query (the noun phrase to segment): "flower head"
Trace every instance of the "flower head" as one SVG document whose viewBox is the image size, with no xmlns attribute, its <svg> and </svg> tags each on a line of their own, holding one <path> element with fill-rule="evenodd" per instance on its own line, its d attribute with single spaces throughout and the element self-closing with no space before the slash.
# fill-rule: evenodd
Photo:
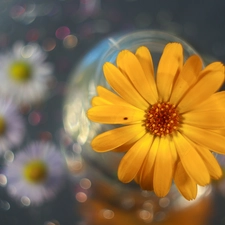
<svg viewBox="0 0 225 225">
<path fill-rule="evenodd" d="M 31 203 L 35 204 L 39 204 L 48 199 L 53 198 L 62 186 L 65 173 L 64 161 L 62 156 L 53 144 L 49 143 L 41 142 L 35 142 L 28 145 L 24 151 L 21 151 L 16 154 L 15 159 L 12 163 L 7 165 L 4 172 L 7 178 L 7 189 L 10 195 L 18 199 L 25 197 L 30 199 Z"/>
<path fill-rule="evenodd" d="M 216 92 L 224 82 L 224 66 L 219 62 L 212 63 L 203 69 L 202 59 L 197 55 L 192 55 L 184 62 L 182 45 L 178 43 L 170 43 L 165 46 L 155 75 L 153 63 L 149 50 L 143 46 L 138 48 L 135 54 L 125 49 L 119 53 L 116 62 L 116 66 L 106 61 L 103 67 L 105 78 L 114 91 L 109 90 L 101 86 L 97 87 L 98 96 L 94 97 L 92 101 L 92 107 L 87 113 L 89 120 L 105 124 L 121 124 L 122 126 L 103 133 L 95 137 L 91 144 L 93 149 L 98 152 L 104 152 L 112 150 L 126 152 L 119 165 L 118 172 L 119 180 L 125 183 L 135 180 L 144 190 L 152 190 L 160 197 L 167 195 L 173 180 L 181 194 L 188 200 L 194 199 L 197 194 L 197 185 L 204 186 L 210 183 L 211 178 L 218 179 L 222 174 L 221 169 L 211 151 L 218 153 L 225 154 L 225 135 L 219 131 L 225 129 L 225 92 Z"/>
<path fill-rule="evenodd" d="M 7 54 L 1 54 L 0 57 L 0 94 L 12 98 L 16 103 L 20 104 L 35 103 L 41 101 L 46 95 L 48 88 L 48 83 L 50 79 L 53 70 L 52 66 L 48 63 L 44 62 L 47 56 L 42 50 L 38 44 L 33 43 L 25 45 L 20 42 L 18 42 L 13 45 L 12 51 Z"/>
<path fill-rule="evenodd" d="M 25 133 L 25 125 L 22 117 L 17 110 L 16 106 L 12 103 L 12 101 L 4 99 L 0 99 L 0 153 L 2 153 L 12 148 L 20 145 L 24 137 Z"/>
</svg>

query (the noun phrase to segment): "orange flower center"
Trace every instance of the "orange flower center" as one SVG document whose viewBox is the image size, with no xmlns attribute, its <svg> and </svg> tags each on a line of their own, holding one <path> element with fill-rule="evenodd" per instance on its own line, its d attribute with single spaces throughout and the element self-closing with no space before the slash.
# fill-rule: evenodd
<svg viewBox="0 0 225 225">
<path fill-rule="evenodd" d="M 161 103 L 157 103 L 153 105 L 147 110 L 145 124 L 147 130 L 153 134 L 161 137 L 171 133 L 177 130 L 179 123 L 179 114 L 177 109 L 175 106 L 168 102 L 163 102 Z"/>
</svg>

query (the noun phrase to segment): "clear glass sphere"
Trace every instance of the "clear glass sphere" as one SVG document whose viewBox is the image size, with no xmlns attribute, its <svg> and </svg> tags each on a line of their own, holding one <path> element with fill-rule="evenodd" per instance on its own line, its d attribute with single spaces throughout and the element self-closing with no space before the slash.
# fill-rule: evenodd
<svg viewBox="0 0 225 225">
<path fill-rule="evenodd" d="M 182 44 L 184 51 L 184 61 L 191 55 L 198 54 L 189 44 L 173 35 L 163 32 L 146 30 L 127 33 L 119 33 L 105 39 L 89 52 L 76 66 L 71 75 L 68 91 L 64 106 L 64 127 L 71 141 L 67 144 L 63 143 L 65 155 L 69 170 L 78 184 L 78 193 L 77 197 L 78 202 L 87 202 L 89 206 L 93 204 L 93 206 L 98 205 L 100 211 L 96 219 L 98 224 L 104 224 L 107 219 L 114 219 L 118 225 L 123 224 L 116 220 L 116 216 L 126 215 L 131 218 L 129 224 L 133 219 L 134 224 L 140 224 L 153 223 L 167 220 L 168 216 L 176 212 L 180 212 L 189 208 L 196 206 L 198 201 L 200 204 L 210 193 L 211 187 L 199 188 L 197 199 L 193 201 L 189 202 L 184 199 L 173 184 L 168 195 L 164 198 L 159 198 L 152 192 L 142 191 L 136 183 L 122 184 L 117 178 L 117 168 L 123 154 L 114 152 L 100 153 L 94 152 L 91 148 L 90 143 L 94 136 L 105 131 L 110 129 L 113 125 L 103 125 L 89 121 L 86 116 L 86 112 L 91 106 L 90 101 L 96 94 L 96 86 L 101 85 L 109 88 L 103 74 L 102 67 L 105 62 L 110 62 L 114 63 L 119 52 L 124 49 L 134 51 L 140 46 L 145 46 L 150 49 L 155 67 L 157 66 L 160 57 L 165 46 L 168 42 L 178 42 Z M 83 188 L 84 179 L 88 188 Z M 87 209 L 86 207 L 81 211 L 81 215 Z M 96 209 L 93 208 L 89 213 L 93 213 Z M 91 225 L 96 223 L 92 221 L 88 221 Z"/>
</svg>

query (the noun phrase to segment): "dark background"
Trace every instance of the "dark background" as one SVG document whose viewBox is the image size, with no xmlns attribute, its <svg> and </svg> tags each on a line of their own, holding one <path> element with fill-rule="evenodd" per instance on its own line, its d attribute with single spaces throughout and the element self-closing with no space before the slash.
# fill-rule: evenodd
<svg viewBox="0 0 225 225">
<path fill-rule="evenodd" d="M 70 74 L 73 69 L 87 52 L 100 41 L 104 38 L 120 31 L 128 31 L 140 29 L 155 29 L 169 32 L 178 36 L 186 41 L 196 49 L 199 53 L 205 57 L 215 59 L 225 63 L 225 0 L 219 0 L 215 1 L 209 0 L 191 0 L 187 1 L 179 0 L 89 0 L 66 0 L 62 1 L 56 0 L 0 0 L 0 51 L 10 48 L 17 40 L 22 40 L 26 43 L 33 41 L 43 45 L 47 39 L 52 38 L 55 42 L 55 48 L 48 52 L 48 56 L 47 60 L 53 63 L 55 67 L 55 83 L 52 89 L 51 97 L 37 110 L 44 116 L 45 120 L 36 126 L 26 123 L 29 127 L 29 139 L 39 139 L 41 132 L 49 132 L 52 136 L 53 141 L 59 144 L 58 135 L 63 128 L 62 115 L 63 102 L 67 89 L 67 84 Z M 74 199 L 73 186 L 68 178 L 67 184 L 55 199 L 39 207 L 34 208 L 26 207 L 19 207 L 13 200 L 8 197 L 4 188 L 0 186 L 0 225 L 51 225 L 45 221 L 52 221 L 52 224 L 71 225 L 77 225 L 79 216 L 77 212 L 78 205 Z M 212 220 L 209 221 L 209 225 L 225 225 L 224 214 L 225 201 L 220 193 L 215 193 L 214 200 L 214 212 Z M 55 32 L 60 26 L 65 26 L 70 29 L 70 33 L 76 36 L 78 41 L 76 46 L 72 48 L 66 48 L 62 40 L 56 37 Z M 96 7 L 89 12 L 80 6 L 91 2 L 96 3 Z M 28 14 L 22 17 L 18 11 L 20 7 L 24 8 Z M 6 201 L 11 205 L 9 211 L 3 207 Z"/>
</svg>

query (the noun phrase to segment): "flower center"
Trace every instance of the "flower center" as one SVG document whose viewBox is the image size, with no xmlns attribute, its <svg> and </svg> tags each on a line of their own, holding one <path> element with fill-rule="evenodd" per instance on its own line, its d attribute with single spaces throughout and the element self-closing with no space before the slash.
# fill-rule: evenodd
<svg viewBox="0 0 225 225">
<path fill-rule="evenodd" d="M 0 135 L 4 134 L 4 133 L 6 129 L 6 124 L 4 119 L 1 115 L 0 117 Z"/>
<path fill-rule="evenodd" d="M 9 71 L 10 77 L 14 80 L 18 82 L 24 82 L 30 79 L 31 77 L 31 68 L 28 64 L 24 62 L 18 61 L 19 62 L 14 62 L 14 63 L 10 65 Z"/>
<path fill-rule="evenodd" d="M 145 123 L 146 129 L 152 133 L 153 134 L 159 136 L 164 136 L 173 132 L 177 130 L 179 123 L 179 115 L 178 111 L 175 106 L 171 104 L 168 102 L 163 102 L 161 103 L 157 103 L 153 105 L 147 110 Z"/>
<path fill-rule="evenodd" d="M 27 180 L 28 181 L 32 183 L 39 183 L 46 179 L 47 173 L 47 168 L 45 163 L 41 161 L 37 160 L 33 160 L 25 165 L 24 170 L 24 175 Z"/>
</svg>

